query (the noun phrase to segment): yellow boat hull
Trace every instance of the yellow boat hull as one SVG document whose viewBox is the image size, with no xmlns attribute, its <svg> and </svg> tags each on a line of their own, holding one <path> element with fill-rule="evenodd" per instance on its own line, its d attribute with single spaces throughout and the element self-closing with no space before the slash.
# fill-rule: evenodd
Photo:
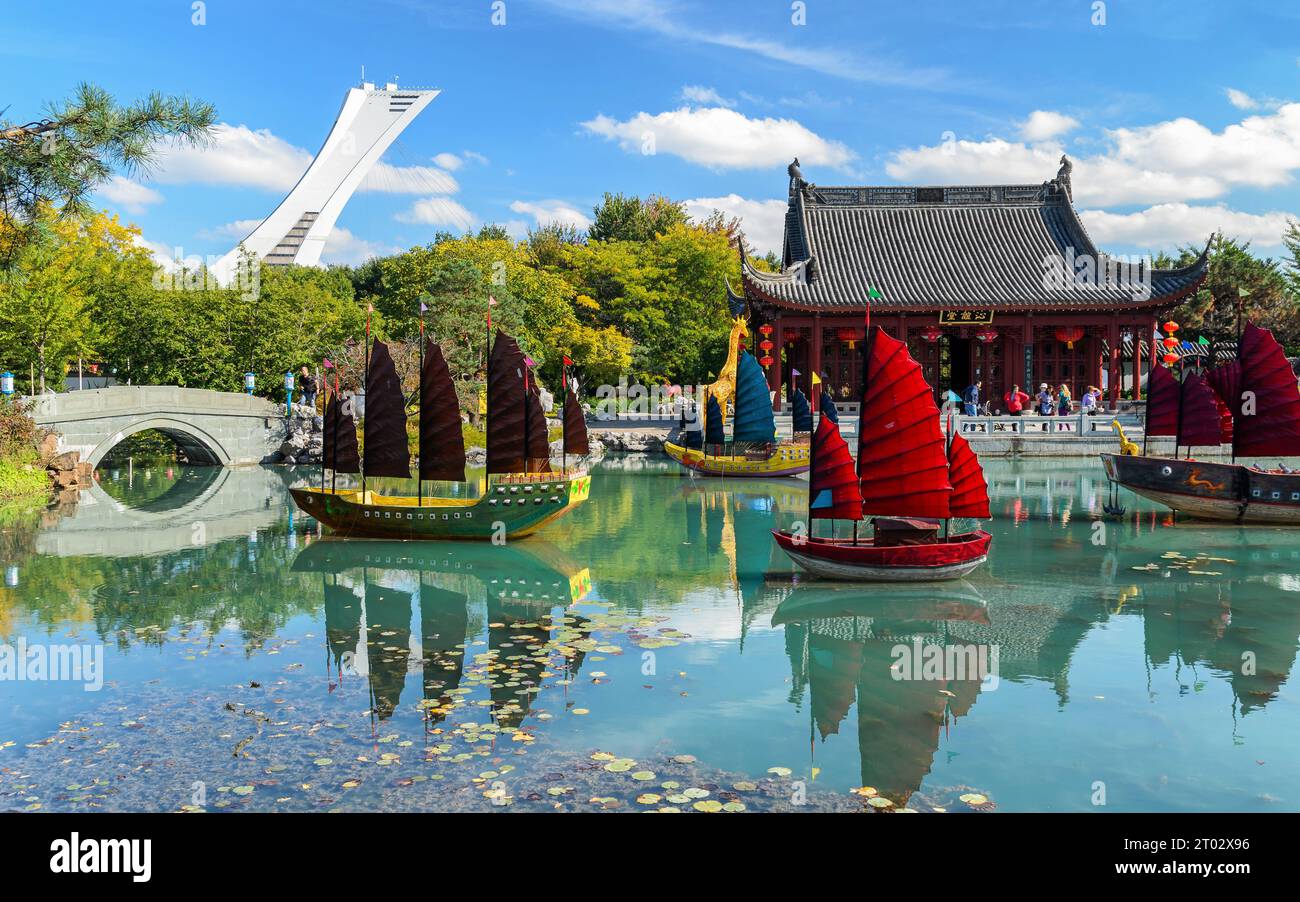
<svg viewBox="0 0 1300 902">
<path fill-rule="evenodd" d="M 663 446 L 666 453 L 681 466 L 695 474 L 707 476 L 765 478 L 796 476 L 808 471 L 810 465 L 809 446 L 805 444 L 782 443 L 774 447 L 769 457 L 756 459 L 743 455 L 709 455 L 698 449 L 689 449 L 666 441 Z"/>
</svg>

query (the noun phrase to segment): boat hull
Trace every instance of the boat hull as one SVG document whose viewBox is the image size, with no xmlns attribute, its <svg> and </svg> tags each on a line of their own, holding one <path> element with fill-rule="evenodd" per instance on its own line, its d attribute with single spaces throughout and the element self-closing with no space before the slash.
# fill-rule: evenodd
<svg viewBox="0 0 1300 902">
<path fill-rule="evenodd" d="M 485 540 L 522 538 L 537 531 L 584 502 L 590 494 L 590 476 L 583 471 L 564 474 L 501 474 L 490 476 L 484 495 L 474 499 L 423 498 L 421 503 L 409 496 L 387 496 L 354 490 L 333 491 L 314 487 L 290 488 L 290 492 L 299 508 L 340 536 L 410 540 Z"/>
<path fill-rule="evenodd" d="M 861 539 L 855 545 L 850 539 L 827 539 L 796 536 L 784 530 L 773 530 L 774 539 L 786 554 L 803 569 L 817 576 L 829 579 L 865 582 L 924 582 L 957 579 L 969 574 L 986 561 L 991 536 L 982 530 L 951 537 L 927 544 L 878 546 L 870 539 Z"/>
<path fill-rule="evenodd" d="M 810 464 L 809 446 L 805 444 L 783 443 L 776 446 L 768 458 L 757 460 L 751 460 L 742 455 L 708 455 L 697 449 L 689 449 L 666 441 L 663 446 L 667 455 L 688 471 L 701 476 L 765 478 L 797 476 L 807 472 Z"/>
<path fill-rule="evenodd" d="M 1190 517 L 1240 523 L 1266 523 L 1300 525 L 1300 474 L 1269 473 L 1257 471 L 1243 465 L 1145 456 L 1104 453 L 1101 457 L 1108 479 L 1138 494 Z"/>
</svg>

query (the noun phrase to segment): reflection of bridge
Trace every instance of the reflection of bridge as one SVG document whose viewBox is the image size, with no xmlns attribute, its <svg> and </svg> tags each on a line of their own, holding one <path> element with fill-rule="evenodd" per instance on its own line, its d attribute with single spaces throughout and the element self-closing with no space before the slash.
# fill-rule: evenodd
<svg viewBox="0 0 1300 902">
<path fill-rule="evenodd" d="M 37 424 L 60 432 L 59 451 L 79 451 L 81 459 L 97 466 L 108 451 L 130 435 L 150 429 L 159 431 L 173 439 L 191 462 L 231 466 L 269 461 L 283 439 L 283 408 L 269 401 L 244 394 L 167 386 L 117 386 L 103 389 L 41 395 L 33 400 L 33 417 Z"/>
<path fill-rule="evenodd" d="M 284 479 L 276 468 L 254 467 L 237 469 L 187 468 L 175 486 L 154 500 L 134 507 L 113 498 L 97 483 L 80 493 L 75 511 L 37 535 L 36 546 L 38 553 L 63 557 L 76 556 L 132 557 L 167 553 L 212 544 L 234 537 L 245 537 L 288 516 Z"/>
</svg>

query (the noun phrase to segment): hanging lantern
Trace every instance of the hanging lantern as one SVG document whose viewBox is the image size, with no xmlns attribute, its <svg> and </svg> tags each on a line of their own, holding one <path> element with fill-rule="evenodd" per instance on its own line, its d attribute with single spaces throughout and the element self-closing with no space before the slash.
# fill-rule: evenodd
<svg viewBox="0 0 1300 902">
<path fill-rule="evenodd" d="M 758 347 L 765 352 L 770 352 L 775 346 L 773 342 L 766 338 L 759 343 Z"/>
<path fill-rule="evenodd" d="M 861 337 L 857 328 L 853 327 L 840 327 L 837 331 L 837 338 L 841 341 L 847 342 L 850 349 L 854 349 L 856 341 Z"/>
<path fill-rule="evenodd" d="M 1073 349 L 1075 342 L 1083 338 L 1084 334 L 1084 328 L 1080 326 L 1057 327 L 1054 333 L 1056 340 L 1066 344 L 1068 349 Z"/>
<path fill-rule="evenodd" d="M 975 336 L 977 340 L 986 345 L 991 343 L 999 337 L 997 330 L 990 327 L 985 327 L 976 332 Z"/>
<path fill-rule="evenodd" d="M 1179 346 L 1180 342 L 1177 338 L 1170 336 L 1163 339 L 1162 343 L 1165 348 L 1172 350 Z"/>
<path fill-rule="evenodd" d="M 766 355 L 758 360 L 762 367 L 767 368 L 771 366 L 774 361 L 772 357 Z"/>
<path fill-rule="evenodd" d="M 800 330 L 796 328 L 788 328 L 784 330 L 783 336 L 785 344 L 792 344 L 800 338 Z"/>
<path fill-rule="evenodd" d="M 1164 323 L 1162 327 L 1164 331 L 1172 335 L 1174 333 L 1178 331 L 1180 327 L 1176 322 L 1171 320 Z"/>
<path fill-rule="evenodd" d="M 1172 365 L 1178 361 L 1178 355 L 1171 353 L 1167 353 L 1163 355 L 1162 361 L 1167 365 Z"/>
<path fill-rule="evenodd" d="M 932 344 L 936 343 L 943 334 L 942 329 L 935 325 L 929 325 L 921 333 L 922 340 Z"/>
<path fill-rule="evenodd" d="M 760 326 L 758 331 L 765 337 L 770 336 L 775 329 L 769 324 L 766 323 Z"/>
</svg>

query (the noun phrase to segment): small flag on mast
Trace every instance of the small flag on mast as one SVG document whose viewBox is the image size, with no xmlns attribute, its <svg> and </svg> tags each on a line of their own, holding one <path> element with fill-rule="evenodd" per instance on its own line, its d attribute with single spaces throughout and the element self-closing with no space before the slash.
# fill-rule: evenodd
<svg viewBox="0 0 1300 902">
<path fill-rule="evenodd" d="M 487 320 L 488 329 L 490 331 L 492 327 L 491 310 L 492 307 L 497 305 L 496 299 L 490 293 L 488 301 Z"/>
<path fill-rule="evenodd" d="M 813 372 L 811 379 L 813 385 L 820 385 L 822 381 L 817 372 Z"/>
<path fill-rule="evenodd" d="M 323 359 L 323 364 L 324 368 L 329 369 L 334 368 L 334 363 L 327 358 Z"/>
</svg>

